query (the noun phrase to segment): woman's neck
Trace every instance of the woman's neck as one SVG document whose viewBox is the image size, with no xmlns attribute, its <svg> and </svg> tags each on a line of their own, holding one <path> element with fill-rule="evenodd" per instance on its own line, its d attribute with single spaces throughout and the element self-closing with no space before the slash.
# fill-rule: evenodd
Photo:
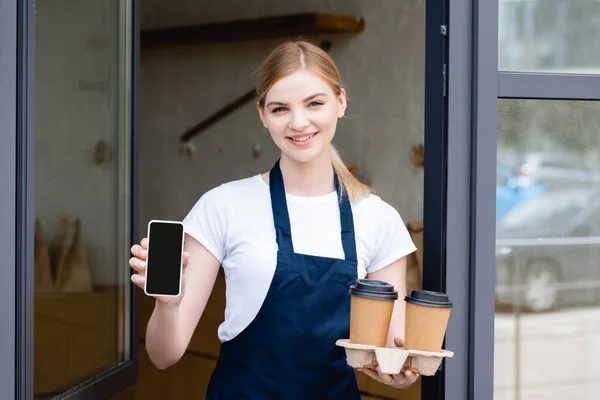
<svg viewBox="0 0 600 400">
<path fill-rule="evenodd" d="M 309 197 L 323 196 L 333 192 L 335 188 L 333 180 L 333 168 L 330 157 L 326 153 L 311 162 L 305 163 L 298 162 L 282 154 L 280 162 L 280 166 L 285 184 L 285 189 L 286 193 L 298 196 Z"/>
</svg>

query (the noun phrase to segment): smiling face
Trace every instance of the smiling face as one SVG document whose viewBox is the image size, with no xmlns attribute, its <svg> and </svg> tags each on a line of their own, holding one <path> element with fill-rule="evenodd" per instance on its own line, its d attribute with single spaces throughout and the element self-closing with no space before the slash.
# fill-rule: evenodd
<svg viewBox="0 0 600 400">
<path fill-rule="evenodd" d="M 298 162 L 307 163 L 324 156 L 329 157 L 330 144 L 334 136 L 338 119 L 344 115 L 346 104 L 346 98 L 344 89 L 337 96 L 329 84 L 307 70 L 303 69 L 284 77 L 276 82 L 267 93 L 264 102 L 264 106 L 258 105 L 259 114 L 264 126 L 268 129 L 273 140 L 282 152 L 282 157 L 288 157 Z"/>
</svg>

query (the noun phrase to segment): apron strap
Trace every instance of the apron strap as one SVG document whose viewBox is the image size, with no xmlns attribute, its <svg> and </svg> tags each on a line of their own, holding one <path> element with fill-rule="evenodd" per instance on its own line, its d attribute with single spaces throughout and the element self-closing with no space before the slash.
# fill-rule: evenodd
<svg viewBox="0 0 600 400">
<path fill-rule="evenodd" d="M 349 261 L 357 262 L 357 258 L 355 237 L 353 215 L 350 202 L 346 191 L 342 195 L 341 192 L 337 174 L 334 174 L 335 187 L 338 194 L 340 214 L 342 244 L 346 260 Z"/>
<path fill-rule="evenodd" d="M 281 170 L 279 166 L 279 159 L 269 173 L 269 185 L 271 197 L 271 202 L 276 234 L 276 238 L 279 250 L 282 251 L 289 251 L 293 252 L 293 245 L 291 237 L 291 229 L 285 191 Z"/>
<path fill-rule="evenodd" d="M 280 160 L 277 160 L 269 175 L 271 200 L 274 221 L 276 232 L 276 240 L 280 251 L 289 251 L 293 252 L 293 247 L 290 222 L 283 179 L 279 164 Z M 341 190 L 337 174 L 334 173 L 334 183 L 338 195 L 340 215 L 342 244 L 346 260 L 356 262 L 357 260 L 353 216 L 350 202 L 347 193 L 341 194 Z"/>
</svg>

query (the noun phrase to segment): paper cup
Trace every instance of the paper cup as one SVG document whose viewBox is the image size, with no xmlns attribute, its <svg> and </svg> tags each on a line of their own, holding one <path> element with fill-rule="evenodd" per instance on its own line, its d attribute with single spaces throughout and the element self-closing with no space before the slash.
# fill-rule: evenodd
<svg viewBox="0 0 600 400">
<path fill-rule="evenodd" d="M 405 297 L 406 304 L 405 333 L 404 343 L 405 349 L 434 352 L 440 352 L 445 334 L 451 309 L 453 305 L 446 294 L 421 290 L 411 290 L 411 293 Z"/>
<path fill-rule="evenodd" d="M 359 344 L 372 345 L 383 348 L 386 344 L 392 313 L 395 302 L 398 298 L 398 294 L 392 285 L 386 282 L 376 280 L 362 279 L 358 279 L 354 285 L 350 287 L 351 303 L 350 330 L 350 343 Z"/>
</svg>

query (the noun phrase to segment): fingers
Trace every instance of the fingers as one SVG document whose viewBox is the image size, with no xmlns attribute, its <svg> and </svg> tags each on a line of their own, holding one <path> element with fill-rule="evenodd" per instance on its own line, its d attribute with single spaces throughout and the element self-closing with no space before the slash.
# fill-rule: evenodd
<svg viewBox="0 0 600 400">
<path fill-rule="evenodd" d="M 418 378 L 418 374 L 410 370 L 407 369 L 395 375 L 388 375 L 391 379 L 383 377 L 385 383 L 389 386 L 396 389 L 406 389 L 415 383 Z"/>
<path fill-rule="evenodd" d="M 394 375 L 383 373 L 377 367 L 377 371 L 367 368 L 361 368 L 357 370 L 364 373 L 373 379 L 379 382 L 391 387 L 395 389 L 405 389 L 409 387 L 416 382 L 418 378 L 418 374 L 408 369 L 396 375 Z"/>
<path fill-rule="evenodd" d="M 416 382 L 419 376 L 419 374 L 408 369 L 403 372 L 406 383 L 405 387 L 409 387 L 410 386 Z"/>
<path fill-rule="evenodd" d="M 145 274 L 146 269 L 147 249 L 147 240 L 145 237 L 140 243 L 132 246 L 131 248 L 131 252 L 133 256 L 129 260 L 129 266 L 138 273 L 131 275 L 131 281 L 139 287 L 142 288 L 144 287 Z"/>
<path fill-rule="evenodd" d="M 144 272 L 145 274 L 146 266 L 146 262 L 140 259 L 135 257 L 131 257 L 129 261 L 129 264 L 131 268 L 132 268 L 139 273 Z"/>
<path fill-rule="evenodd" d="M 390 374 L 384 373 L 380 371 L 379 367 L 377 367 L 377 371 L 380 381 L 387 385 L 394 383 L 394 376 Z"/>
<path fill-rule="evenodd" d="M 362 372 L 371 378 L 381 383 L 384 383 L 377 372 L 371 369 L 367 368 L 361 368 L 357 370 L 361 372 Z"/>
<path fill-rule="evenodd" d="M 145 281 L 145 276 L 140 274 L 132 274 L 131 277 L 131 281 L 137 286 L 142 289 L 144 289 Z"/>
<path fill-rule="evenodd" d="M 147 252 L 146 248 L 145 248 L 140 245 L 137 244 L 131 247 L 131 254 L 138 258 L 145 261 L 147 257 Z"/>
<path fill-rule="evenodd" d="M 145 280 L 146 263 L 147 255 L 147 248 L 148 240 L 145 238 L 141 240 L 140 244 L 133 245 L 131 248 L 131 252 L 133 256 L 130 258 L 129 263 L 130 267 L 138 273 L 136 273 L 131 275 L 130 280 L 137 286 L 142 289 L 144 288 Z"/>
<path fill-rule="evenodd" d="M 396 337 L 395 339 L 394 337 L 394 343 L 396 347 L 404 347 L 404 343 L 402 339 L 400 337 Z"/>
<path fill-rule="evenodd" d="M 184 268 L 187 267 L 188 264 L 190 259 L 190 253 L 188 252 L 183 252 L 183 266 Z"/>
<path fill-rule="evenodd" d="M 131 275 L 131 281 L 137 286 L 143 289 L 144 285 L 146 269 L 146 262 L 136 257 L 131 257 L 129 261 L 130 267 L 138 273 L 136 273 Z"/>
</svg>

